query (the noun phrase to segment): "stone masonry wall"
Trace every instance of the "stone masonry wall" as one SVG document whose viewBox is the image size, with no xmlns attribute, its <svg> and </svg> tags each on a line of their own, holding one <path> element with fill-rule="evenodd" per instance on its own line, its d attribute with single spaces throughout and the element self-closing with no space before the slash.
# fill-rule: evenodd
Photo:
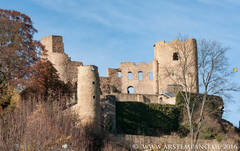
<svg viewBox="0 0 240 151">
<path fill-rule="evenodd" d="M 120 93 L 116 93 L 114 94 L 113 94 L 116 98 L 117 101 L 124 102 L 140 102 L 151 103 L 166 104 L 170 104 L 175 105 L 175 97 L 168 98 L 162 95 L 158 95 L 144 94 L 126 94 Z"/>
<path fill-rule="evenodd" d="M 77 83 L 77 76 L 78 72 L 77 68 L 78 66 L 82 66 L 83 64 L 82 62 L 72 61 L 70 59 L 66 53 L 64 51 L 64 44 L 62 40 L 62 36 L 56 36 L 52 35 L 50 36 L 46 36 L 41 39 L 41 43 L 45 46 L 45 48 L 47 51 L 47 58 L 54 66 L 57 69 L 60 79 L 64 81 L 65 82 L 71 82 L 73 85 L 76 81 Z"/>
<path fill-rule="evenodd" d="M 72 61 L 64 51 L 64 44 L 61 36 L 46 36 L 41 39 L 42 44 L 44 45 L 47 51 L 47 59 L 52 63 L 59 73 L 60 79 L 66 82 L 70 82 L 77 86 L 77 104 L 72 107 L 79 114 L 79 118 L 85 123 L 91 123 L 97 126 L 102 125 L 100 117 L 101 113 L 100 102 L 100 95 L 107 107 L 103 110 L 108 112 L 107 116 L 115 117 L 113 116 L 115 115 L 107 111 L 114 110 L 113 105 L 107 96 L 110 95 L 114 95 L 116 99 L 115 101 L 133 101 L 149 103 L 171 104 L 175 104 L 175 97 L 168 98 L 164 95 L 158 93 L 163 90 L 169 90 L 169 85 L 175 83 L 169 79 L 165 77 L 164 68 L 169 65 L 176 66 L 178 61 L 172 61 L 172 54 L 176 51 L 172 46 L 177 43 L 183 44 L 188 43 L 192 51 L 190 58 L 193 60 L 192 74 L 197 75 L 197 55 L 196 40 L 190 39 L 185 42 L 174 41 L 169 43 L 161 42 L 156 42 L 154 49 L 154 60 L 147 64 L 143 62 L 137 64 L 133 62 L 120 62 L 120 68 L 107 68 L 107 77 L 99 77 L 97 67 L 92 65 L 88 66 L 84 66 L 82 62 Z M 134 90 L 134 94 L 128 94 L 131 86 Z M 196 88 L 193 92 L 198 92 L 198 82 L 195 83 Z M 131 74 L 132 78 L 129 78 L 129 73 Z M 119 71 L 121 75 L 119 78 Z"/>
<path fill-rule="evenodd" d="M 79 80 L 77 87 L 77 99 L 78 97 L 77 103 L 72 109 L 78 114 L 82 124 L 86 126 L 89 125 L 94 126 L 97 133 L 100 132 L 101 121 L 100 120 L 101 113 L 100 100 L 101 91 L 99 85 L 100 87 L 100 82 L 98 73 L 98 69 L 96 66 L 90 65 L 88 66 L 79 66 L 78 69 L 78 82 Z"/>
<path fill-rule="evenodd" d="M 154 87 L 153 88 L 154 82 L 154 80 L 149 78 L 151 73 L 153 74 L 153 62 L 147 64 L 143 62 L 137 65 L 133 62 L 123 62 L 121 63 L 120 64 L 120 68 L 122 76 L 121 78 L 122 86 L 121 92 L 124 93 L 128 93 L 128 89 L 129 87 L 133 87 L 134 91 L 134 93 L 139 94 L 155 94 Z M 140 71 L 142 75 L 142 79 L 139 79 L 139 73 Z M 129 75 L 127 74 L 132 74 L 132 79 L 129 79 Z"/>
<path fill-rule="evenodd" d="M 197 51 L 196 40 L 194 39 L 189 39 L 183 42 L 177 40 L 167 43 L 163 41 L 155 43 L 154 46 L 154 59 L 158 61 L 158 63 L 159 91 L 171 89 L 171 84 L 173 87 L 176 83 L 178 84 L 180 83 L 178 79 L 181 75 L 181 71 L 178 65 L 180 62 L 180 57 L 184 57 L 182 52 L 183 50 L 188 53 L 184 54 L 184 55 L 188 57 L 188 67 L 189 67 L 187 75 L 187 80 L 188 85 L 192 84 L 193 88 L 192 92 L 198 93 L 198 82 L 197 55 Z M 174 53 L 178 53 L 178 60 L 173 60 L 173 55 Z M 193 75 L 192 78 L 188 75 Z M 172 73 L 167 73 L 170 72 Z"/>
<path fill-rule="evenodd" d="M 120 69 L 118 69 L 108 68 L 107 71 L 107 77 L 100 77 L 100 85 L 102 92 L 103 95 L 108 95 L 112 93 L 121 93 L 121 77 L 118 77 L 118 73 L 120 72 Z"/>
</svg>

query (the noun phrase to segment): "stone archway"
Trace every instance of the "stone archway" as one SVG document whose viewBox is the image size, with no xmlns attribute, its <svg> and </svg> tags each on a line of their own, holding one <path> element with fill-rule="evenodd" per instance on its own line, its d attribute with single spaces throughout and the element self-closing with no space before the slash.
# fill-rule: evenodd
<svg viewBox="0 0 240 151">
<path fill-rule="evenodd" d="M 128 94 L 133 94 L 134 92 L 134 87 L 133 86 L 129 86 L 127 89 Z"/>
</svg>

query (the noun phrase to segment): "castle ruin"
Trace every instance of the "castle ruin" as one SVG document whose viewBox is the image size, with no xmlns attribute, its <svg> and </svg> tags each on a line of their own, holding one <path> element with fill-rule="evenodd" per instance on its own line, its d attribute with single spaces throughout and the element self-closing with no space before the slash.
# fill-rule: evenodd
<svg viewBox="0 0 240 151">
<path fill-rule="evenodd" d="M 64 44 L 61 36 L 51 36 L 42 37 L 41 42 L 47 51 L 47 58 L 54 66 L 58 71 L 60 79 L 65 82 L 71 82 L 72 84 L 77 86 L 77 96 L 75 104 L 72 107 L 78 114 L 84 124 L 93 123 L 96 125 L 100 125 L 101 121 L 101 117 L 106 111 L 102 111 L 100 103 L 105 103 L 105 107 L 114 96 L 115 101 L 131 101 L 155 103 L 166 104 L 175 104 L 175 92 L 181 88 L 181 85 L 177 85 L 175 80 L 178 80 L 173 76 L 177 74 L 178 70 L 174 70 L 170 75 L 172 77 L 166 76 L 166 68 L 177 65 L 182 54 L 174 47 L 177 43 L 179 47 L 184 45 L 182 44 L 187 44 L 191 51 L 189 56 L 189 60 L 192 60 L 190 64 L 192 65 L 191 73 L 187 74 L 193 75 L 196 80 L 198 75 L 197 62 L 197 47 L 195 39 L 189 39 L 183 42 L 176 40 L 168 43 L 164 41 L 154 43 L 154 59 L 148 64 L 142 62 L 138 64 L 131 62 L 121 62 L 119 68 L 107 68 L 107 77 L 100 77 L 99 75 L 97 66 L 91 65 L 84 65 L 82 62 L 72 61 L 64 51 Z M 193 82 L 193 89 L 190 91 L 197 93 L 198 91 L 198 79 Z M 108 108 L 113 108 L 113 109 L 107 109 L 109 115 L 114 116 L 114 106 L 114 104 Z M 191 82 L 190 78 L 186 81 Z"/>
</svg>

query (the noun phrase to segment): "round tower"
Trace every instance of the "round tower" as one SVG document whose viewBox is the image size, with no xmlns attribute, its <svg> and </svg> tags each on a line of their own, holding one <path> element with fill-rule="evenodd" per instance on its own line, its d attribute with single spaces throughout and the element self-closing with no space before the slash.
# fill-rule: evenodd
<svg viewBox="0 0 240 151">
<path fill-rule="evenodd" d="M 99 78 L 98 69 L 96 66 L 91 65 L 89 66 L 79 66 L 78 69 L 78 76 L 77 95 L 77 99 L 78 101 L 76 105 L 76 110 L 80 118 L 82 126 L 94 126 L 95 133 L 96 132 L 100 132 L 100 110 L 101 112 L 100 105 L 100 92 L 101 94 L 100 86 L 100 82 Z"/>
</svg>

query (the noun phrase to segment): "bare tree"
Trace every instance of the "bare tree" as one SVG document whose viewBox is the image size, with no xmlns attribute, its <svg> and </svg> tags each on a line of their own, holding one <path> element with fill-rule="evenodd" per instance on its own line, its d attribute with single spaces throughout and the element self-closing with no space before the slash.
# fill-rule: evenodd
<svg viewBox="0 0 240 151">
<path fill-rule="evenodd" d="M 171 44 L 171 48 L 175 52 L 177 52 L 177 61 L 174 63 L 166 67 L 166 75 L 178 88 L 180 94 L 184 101 L 183 105 L 185 109 L 186 109 L 189 127 L 192 150 L 194 150 L 194 147 L 197 143 L 202 125 L 204 116 L 203 111 L 204 113 L 205 104 L 208 98 L 208 95 L 221 95 L 227 96 L 226 92 L 239 90 L 238 87 L 229 83 L 229 78 L 232 72 L 227 71 L 228 64 L 227 63 L 226 53 L 229 48 L 224 47 L 219 43 L 214 41 L 202 40 L 198 43 L 198 54 L 197 51 L 197 47 L 195 39 L 190 39 L 186 40 L 186 38 L 180 35 L 178 39 Z M 193 118 L 193 114 L 196 114 L 196 106 L 200 104 L 199 113 L 197 123 Z M 198 88 L 200 84 L 202 92 L 203 93 L 202 97 L 194 97 L 193 93 L 198 93 Z"/>
<path fill-rule="evenodd" d="M 173 41 L 170 48 L 174 50 L 172 51 L 177 53 L 177 57 L 174 59 L 178 61 L 176 61 L 171 64 L 168 65 L 165 69 L 166 73 L 165 74 L 166 76 L 177 88 L 184 101 L 184 106 L 187 112 L 188 121 L 190 130 L 191 144 L 193 146 L 194 136 L 193 115 L 195 103 L 191 102 L 191 98 L 192 93 L 190 92 L 196 92 L 198 91 L 198 87 L 197 66 L 197 61 L 194 57 L 196 52 L 196 47 L 192 44 L 196 44 L 195 40 L 191 39 L 187 40 L 179 39 L 180 40 Z"/>
<path fill-rule="evenodd" d="M 233 92 L 240 91 L 240 87 L 232 82 L 231 78 L 234 72 L 230 70 L 228 63 L 228 59 L 226 58 L 226 54 L 229 49 L 228 47 L 224 47 L 220 42 L 210 40 L 202 39 L 203 40 L 199 40 L 198 47 L 199 47 L 198 51 L 198 60 L 199 60 L 198 64 L 200 81 L 200 85 L 202 89 L 203 96 L 201 101 L 200 119 L 198 123 L 197 124 L 196 134 L 194 138 L 194 143 L 196 144 L 198 140 L 200 130 L 202 126 L 203 114 L 204 109 L 206 101 L 208 100 L 208 95 L 218 95 L 226 98 L 230 98 L 229 92 Z"/>
</svg>

